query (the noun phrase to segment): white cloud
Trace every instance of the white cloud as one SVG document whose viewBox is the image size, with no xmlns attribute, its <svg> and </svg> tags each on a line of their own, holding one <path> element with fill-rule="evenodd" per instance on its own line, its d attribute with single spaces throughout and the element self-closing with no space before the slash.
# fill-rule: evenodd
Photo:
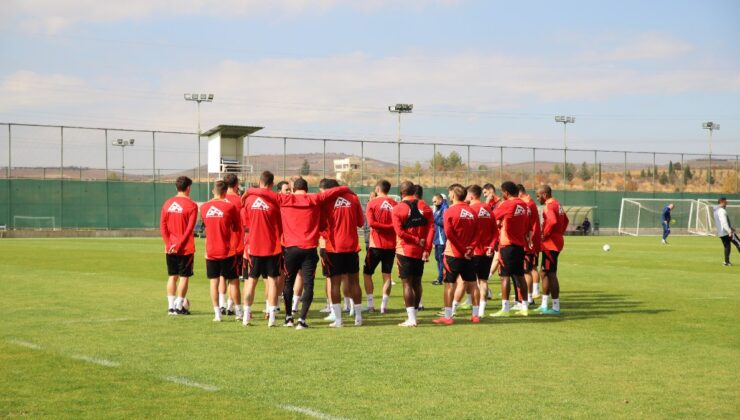
<svg viewBox="0 0 740 420">
<path fill-rule="evenodd" d="M 605 55 L 606 59 L 619 61 L 626 60 L 655 60 L 679 57 L 691 52 L 694 50 L 694 46 L 690 43 L 672 38 L 662 34 L 645 34 L 636 39 L 629 42 L 626 45 L 620 46 Z"/>
<path fill-rule="evenodd" d="M 0 81 L 0 97 L 11 99 L 0 101 L 0 112 L 13 111 L 24 108 L 32 108 L 56 106 L 67 106 L 78 103 L 84 103 L 95 99 L 73 94 L 86 84 L 79 78 L 58 74 L 40 74 L 30 71 L 18 71 L 7 76 Z"/>
</svg>

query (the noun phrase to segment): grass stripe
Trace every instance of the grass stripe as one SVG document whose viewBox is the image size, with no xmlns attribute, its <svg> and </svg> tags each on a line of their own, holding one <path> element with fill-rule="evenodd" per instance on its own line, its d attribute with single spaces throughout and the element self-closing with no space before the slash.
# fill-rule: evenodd
<svg viewBox="0 0 740 420">
<path fill-rule="evenodd" d="M 128 321 L 132 319 L 130 318 L 109 318 L 105 319 L 88 319 L 72 320 L 64 321 L 65 324 L 84 323 L 96 323 L 119 322 Z"/>
<path fill-rule="evenodd" d="M 23 340 L 11 339 L 13 340 L 8 340 L 9 343 L 17 345 L 23 347 L 35 350 L 41 350 L 41 348 L 39 345 Z"/>
<path fill-rule="evenodd" d="M 342 417 L 337 417 L 322 413 L 312 409 L 288 404 L 281 404 L 276 407 L 289 411 L 298 413 L 303 414 L 307 416 L 316 418 L 324 420 L 346 420 Z"/>
<path fill-rule="evenodd" d="M 165 376 L 160 379 L 171 382 L 190 387 L 197 388 L 207 391 L 212 392 L 218 391 L 220 389 L 216 386 L 207 384 L 203 384 L 192 381 L 186 378 L 181 377 L 169 376 Z"/>
<path fill-rule="evenodd" d="M 74 355 L 69 357 L 73 359 L 87 362 L 107 367 L 119 367 L 120 363 L 112 361 L 106 359 L 98 358 L 92 356 L 82 355 Z"/>
</svg>

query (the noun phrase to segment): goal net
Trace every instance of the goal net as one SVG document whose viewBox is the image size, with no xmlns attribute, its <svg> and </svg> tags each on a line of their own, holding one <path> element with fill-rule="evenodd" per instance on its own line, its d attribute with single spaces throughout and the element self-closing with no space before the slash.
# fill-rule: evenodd
<svg viewBox="0 0 740 420">
<path fill-rule="evenodd" d="M 709 235 L 716 236 L 717 232 L 717 225 L 714 213 L 718 205 L 717 199 L 697 199 L 693 206 L 689 224 L 689 232 L 698 235 Z M 740 222 L 740 200 L 728 200 L 726 208 L 730 222 L 733 227 L 737 227 Z"/>
<path fill-rule="evenodd" d="M 24 229 L 47 230 L 55 230 L 56 228 L 55 217 L 51 216 L 29 216 L 15 215 L 13 218 L 13 229 Z"/>
<path fill-rule="evenodd" d="M 368 203 L 370 200 L 370 194 L 357 194 L 358 199 L 359 199 L 363 209 L 363 214 L 366 209 Z M 367 222 L 365 222 L 365 226 L 362 228 L 358 228 L 358 234 L 363 237 L 364 237 L 366 241 L 368 240 L 370 231 L 369 227 L 367 226 Z M 389 194 L 388 197 L 398 202 L 402 201 L 400 197 L 396 195 Z"/>
<path fill-rule="evenodd" d="M 623 198 L 621 205 L 618 232 L 623 235 L 640 236 L 662 236 L 662 211 L 666 205 L 673 203 L 674 207 L 671 213 L 672 221 L 670 226 L 672 235 L 684 235 L 691 234 L 689 227 L 696 201 L 691 199 L 659 199 L 637 198 Z"/>
</svg>

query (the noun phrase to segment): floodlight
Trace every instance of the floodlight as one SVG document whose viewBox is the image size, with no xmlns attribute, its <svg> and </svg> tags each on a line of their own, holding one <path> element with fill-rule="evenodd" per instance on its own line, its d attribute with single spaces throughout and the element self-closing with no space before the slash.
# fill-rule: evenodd
<svg viewBox="0 0 740 420">
<path fill-rule="evenodd" d="M 130 145 L 134 145 L 135 139 L 130 139 L 129 142 Z"/>
</svg>

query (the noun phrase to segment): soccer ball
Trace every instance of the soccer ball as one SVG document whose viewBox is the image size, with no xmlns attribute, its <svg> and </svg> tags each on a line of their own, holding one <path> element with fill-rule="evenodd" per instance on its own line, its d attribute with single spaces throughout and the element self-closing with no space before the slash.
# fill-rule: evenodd
<svg viewBox="0 0 740 420">
<path fill-rule="evenodd" d="M 184 310 L 190 310 L 190 303 L 189 299 L 185 298 L 184 299 L 182 305 Z"/>
<path fill-rule="evenodd" d="M 610 250 L 610 245 L 608 244 L 604 244 L 602 248 L 604 252 L 609 252 Z"/>
</svg>

